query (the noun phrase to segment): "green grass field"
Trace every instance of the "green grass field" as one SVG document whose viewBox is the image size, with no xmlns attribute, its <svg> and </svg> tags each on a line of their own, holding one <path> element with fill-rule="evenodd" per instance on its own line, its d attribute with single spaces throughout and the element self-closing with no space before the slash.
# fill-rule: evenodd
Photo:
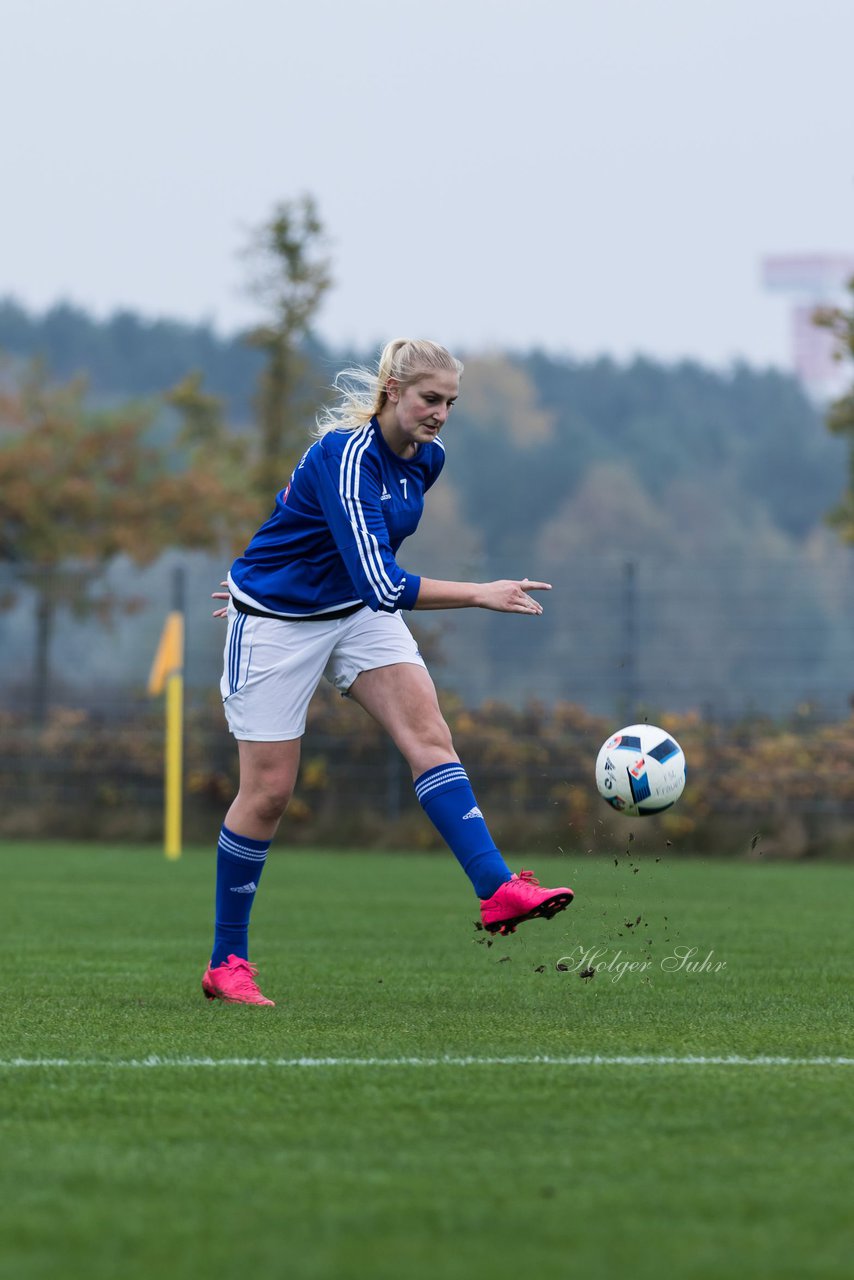
<svg viewBox="0 0 854 1280">
<path fill-rule="evenodd" d="M 0 1275 L 12 1278 L 200 1277 L 206 1280 L 467 1278 L 484 1270 L 559 1278 L 849 1277 L 854 1249 L 850 1204 L 854 1064 L 802 1060 L 854 1058 L 850 989 L 852 867 L 684 861 L 668 851 L 531 861 L 545 883 L 572 883 L 577 902 L 554 922 L 534 922 L 492 945 L 473 926 L 476 904 L 451 857 L 276 852 L 267 867 L 253 922 L 253 957 L 275 1010 L 204 1002 L 198 984 L 209 950 L 213 855 L 196 849 L 169 865 L 155 849 L 6 844 L 0 855 L 7 943 L 0 1029 L 2 1152 Z M 696 972 L 679 966 L 679 948 L 695 949 Z"/>
</svg>

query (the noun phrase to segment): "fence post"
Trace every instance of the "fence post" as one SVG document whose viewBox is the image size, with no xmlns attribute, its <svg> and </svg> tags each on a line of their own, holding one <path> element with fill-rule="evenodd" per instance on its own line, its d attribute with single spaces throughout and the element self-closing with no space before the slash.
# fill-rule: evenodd
<svg viewBox="0 0 854 1280">
<path fill-rule="evenodd" d="M 621 632 L 622 642 L 620 692 L 618 715 L 622 722 L 626 724 L 633 722 L 638 713 L 639 695 L 639 632 L 638 621 L 637 564 L 633 561 L 626 561 L 623 566 L 621 584 Z"/>
</svg>

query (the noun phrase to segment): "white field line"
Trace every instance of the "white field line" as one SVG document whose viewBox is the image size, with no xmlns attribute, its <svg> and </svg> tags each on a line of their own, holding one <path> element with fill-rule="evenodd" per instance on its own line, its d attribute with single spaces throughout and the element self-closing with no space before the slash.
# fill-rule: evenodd
<svg viewBox="0 0 854 1280">
<path fill-rule="evenodd" d="M 231 1058 L 189 1057 L 165 1057 L 150 1055 L 140 1059 L 76 1058 L 20 1058 L 0 1059 L 0 1070 L 35 1069 L 99 1069 L 114 1070 L 202 1068 L 264 1068 L 287 1069 L 337 1068 L 470 1067 L 685 1067 L 854 1067 L 854 1058 L 837 1056 L 798 1057 L 776 1056 L 676 1056 L 642 1055 L 613 1056 L 597 1055 L 507 1057 L 446 1056 L 440 1057 L 364 1057 Z"/>
</svg>

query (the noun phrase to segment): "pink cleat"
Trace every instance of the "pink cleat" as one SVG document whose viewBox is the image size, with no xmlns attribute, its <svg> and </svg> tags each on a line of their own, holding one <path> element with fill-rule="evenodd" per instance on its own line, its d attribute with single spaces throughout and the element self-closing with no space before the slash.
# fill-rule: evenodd
<svg viewBox="0 0 854 1280">
<path fill-rule="evenodd" d="M 270 1006 L 275 1006 L 275 1002 L 265 997 L 260 991 L 254 979 L 258 969 L 245 959 L 231 953 L 226 961 L 215 968 L 209 966 L 202 979 L 202 988 L 206 998 L 211 1000 L 218 999 L 228 1002 Z"/>
<path fill-rule="evenodd" d="M 481 901 L 481 917 L 484 928 L 491 933 L 499 933 L 504 936 L 514 932 L 518 923 L 538 917 L 549 919 L 572 903 L 574 895 L 572 890 L 566 887 L 547 889 L 541 887 L 531 871 L 523 870 L 518 876 L 514 874 L 510 880 L 503 883 L 489 899 Z"/>
</svg>

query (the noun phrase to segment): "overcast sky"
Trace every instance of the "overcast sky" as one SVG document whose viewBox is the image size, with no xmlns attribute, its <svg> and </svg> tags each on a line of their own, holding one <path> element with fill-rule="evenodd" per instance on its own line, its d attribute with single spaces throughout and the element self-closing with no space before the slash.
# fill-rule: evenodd
<svg viewBox="0 0 854 1280">
<path fill-rule="evenodd" d="M 103 316 L 120 307 L 214 324 L 225 333 L 253 319 L 238 250 L 279 200 L 313 192 L 329 233 L 335 285 L 318 319 L 322 338 L 365 348 L 397 335 L 430 336 L 464 352 L 499 347 L 613 355 L 787 364 L 787 301 L 762 291 L 758 264 L 765 253 L 854 251 L 854 2 L 845 0 L 428 0 L 12 0 L 1 0 L 3 193 L 0 203 L 0 291 L 37 310 L 66 298 Z"/>
</svg>

